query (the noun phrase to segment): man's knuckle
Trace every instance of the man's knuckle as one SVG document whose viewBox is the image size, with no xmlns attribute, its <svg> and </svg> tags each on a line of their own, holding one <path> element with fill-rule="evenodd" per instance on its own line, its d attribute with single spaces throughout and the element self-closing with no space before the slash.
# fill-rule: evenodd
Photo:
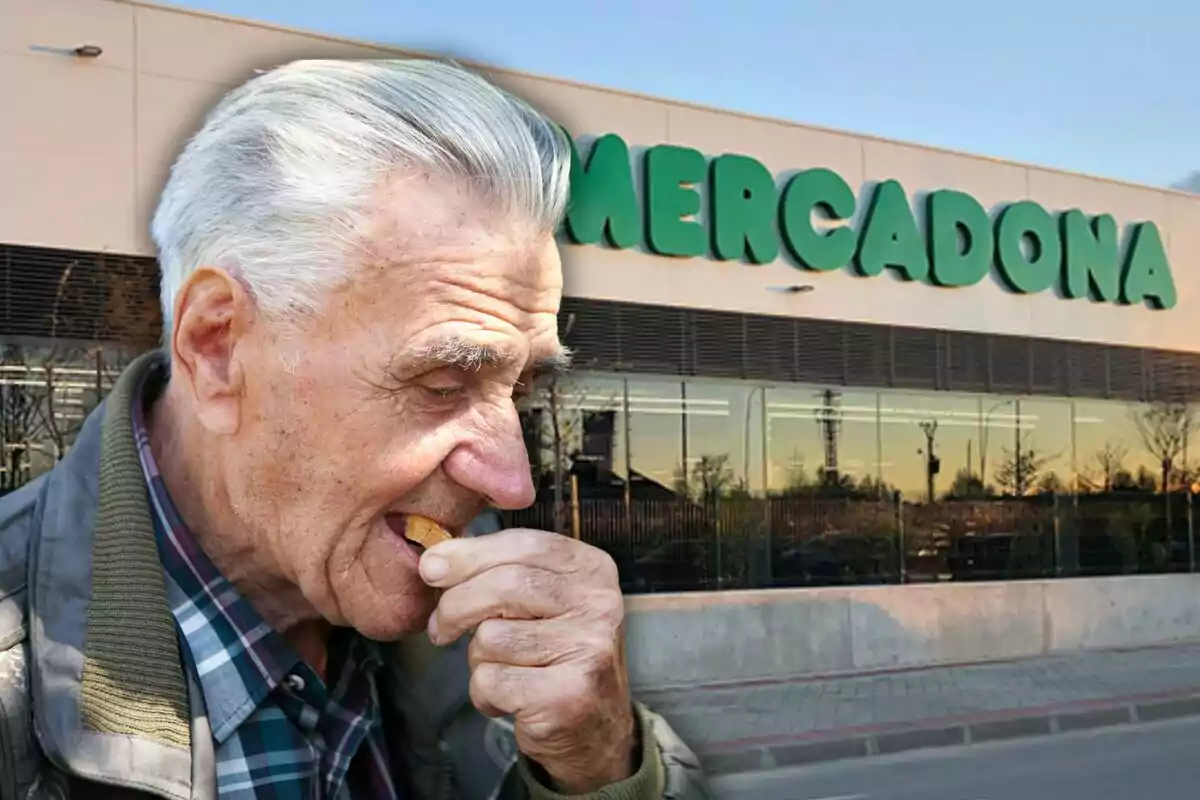
<svg viewBox="0 0 1200 800">
<path fill-rule="evenodd" d="M 484 654 L 490 654 L 503 649 L 506 642 L 506 630 L 504 621 L 496 618 L 488 618 L 479 623 L 472 638 L 472 645 L 477 646 Z"/>
<path fill-rule="evenodd" d="M 518 551 L 535 552 L 547 546 L 545 534 L 543 532 L 526 529 L 521 529 L 514 532 L 515 541 L 513 544 Z"/>
<path fill-rule="evenodd" d="M 606 667 L 613 662 L 616 649 L 615 642 L 610 631 L 596 631 L 586 637 L 584 645 L 589 658 L 594 662 Z"/>
<path fill-rule="evenodd" d="M 469 684 L 472 697 L 487 698 L 492 696 L 499 685 L 500 679 L 500 666 L 490 662 L 485 662 L 478 665 L 472 673 Z"/>
<path fill-rule="evenodd" d="M 618 592 L 607 590 L 596 591 L 591 597 L 589 604 L 592 615 L 595 619 L 612 629 L 620 627 L 624 621 L 624 600 L 622 595 Z"/>
</svg>

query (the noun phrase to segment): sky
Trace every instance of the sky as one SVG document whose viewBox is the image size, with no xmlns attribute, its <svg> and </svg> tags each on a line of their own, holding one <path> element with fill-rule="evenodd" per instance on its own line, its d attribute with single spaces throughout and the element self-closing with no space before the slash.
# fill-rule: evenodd
<svg viewBox="0 0 1200 800">
<path fill-rule="evenodd" d="M 1172 185 L 1200 169 L 1200 94 L 1196 82 L 1200 3 L 1183 0 L 1003 0 L 839 0 L 574 0 L 508 0 L 185 0 L 177 5 L 374 42 L 411 48 L 560 78 L 799 122 L 1158 186 Z"/>
</svg>

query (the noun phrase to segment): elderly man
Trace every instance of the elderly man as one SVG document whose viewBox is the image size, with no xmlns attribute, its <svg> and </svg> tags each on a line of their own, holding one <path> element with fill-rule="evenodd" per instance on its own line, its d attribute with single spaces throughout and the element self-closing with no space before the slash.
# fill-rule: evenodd
<svg viewBox="0 0 1200 800">
<path fill-rule="evenodd" d="M 484 507 L 522 508 L 534 497 L 515 404 L 542 372 L 566 366 L 555 323 L 563 281 L 554 235 L 567 202 L 570 148 L 559 128 L 521 102 L 456 66 L 416 61 L 298 62 L 259 76 L 221 101 L 175 163 L 151 227 L 161 262 L 165 349 L 133 362 L 56 470 L 0 503 L 0 800 L 33 797 L 294 798 L 707 798 L 697 761 L 661 719 L 631 699 L 622 648 L 623 602 L 612 560 L 587 544 L 545 532 L 518 530 L 463 536 Z M 459 537 L 421 552 L 401 535 L 413 514 L 431 518 Z"/>
</svg>

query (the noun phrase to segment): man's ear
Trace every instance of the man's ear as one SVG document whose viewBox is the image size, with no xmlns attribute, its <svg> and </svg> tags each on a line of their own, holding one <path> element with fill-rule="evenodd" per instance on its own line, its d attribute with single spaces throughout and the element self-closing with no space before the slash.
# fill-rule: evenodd
<svg viewBox="0 0 1200 800">
<path fill-rule="evenodd" d="M 240 426 L 240 402 L 244 387 L 244 369 L 238 357 L 238 346 L 254 327 L 257 314 L 255 303 L 246 288 L 229 273 L 219 268 L 201 267 L 189 276 L 176 299 L 173 330 L 170 341 L 172 364 L 171 382 L 191 396 L 201 424 L 213 434 L 232 435 Z"/>
</svg>

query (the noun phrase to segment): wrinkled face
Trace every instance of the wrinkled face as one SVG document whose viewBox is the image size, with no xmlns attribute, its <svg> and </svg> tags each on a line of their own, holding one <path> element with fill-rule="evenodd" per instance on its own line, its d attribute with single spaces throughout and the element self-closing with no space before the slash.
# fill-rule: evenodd
<svg viewBox="0 0 1200 800">
<path fill-rule="evenodd" d="M 224 493 L 235 515 L 270 551 L 265 559 L 331 623 L 351 626 L 376 639 L 389 640 L 423 628 L 437 597 L 417 576 L 418 552 L 398 534 L 404 514 L 421 513 L 457 533 L 486 505 L 519 509 L 534 500 L 528 462 L 514 401 L 541 369 L 561 359 L 556 323 L 562 285 L 560 260 L 552 237 L 515 221 L 495 218 L 469 195 L 431 179 L 408 177 L 382 188 L 361 267 L 316 319 L 296 333 L 265 322 L 249 297 L 218 270 L 196 275 L 177 305 L 176 347 L 221 351 L 224 336 L 229 350 L 209 367 L 203 357 L 185 371 L 196 386 L 205 384 L 204 369 L 215 371 L 210 383 L 228 382 L 230 391 L 195 390 L 198 420 L 220 445 Z M 225 323 L 189 336 L 188 304 Z"/>
</svg>

